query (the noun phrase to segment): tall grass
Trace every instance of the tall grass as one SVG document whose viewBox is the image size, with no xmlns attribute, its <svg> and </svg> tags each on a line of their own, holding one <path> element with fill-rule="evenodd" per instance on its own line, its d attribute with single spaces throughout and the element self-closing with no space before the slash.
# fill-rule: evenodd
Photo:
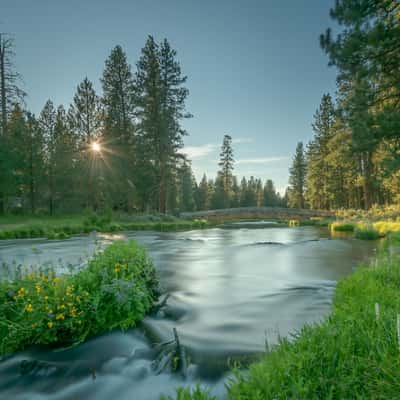
<svg viewBox="0 0 400 400">
<path fill-rule="evenodd" d="M 196 220 L 183 220 L 167 215 L 150 215 L 130 216 L 126 215 L 120 216 L 114 216 L 110 213 L 101 214 L 91 213 L 86 213 L 86 215 L 81 217 L 73 216 L 69 218 L 45 218 L 42 220 L 27 217 L 25 221 L 20 218 L 1 218 L 0 222 L 5 222 L 2 228 L 0 224 L 0 239 L 17 239 L 41 237 L 60 240 L 69 238 L 71 235 L 84 234 L 94 231 L 103 232 L 113 232 L 129 230 L 181 231 L 180 230 L 202 229 L 216 225 L 204 219 Z"/>
</svg>

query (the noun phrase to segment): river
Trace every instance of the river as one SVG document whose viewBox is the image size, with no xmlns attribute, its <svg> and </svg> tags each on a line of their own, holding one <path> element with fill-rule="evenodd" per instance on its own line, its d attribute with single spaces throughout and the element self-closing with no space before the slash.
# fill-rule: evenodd
<svg viewBox="0 0 400 400">
<path fill-rule="evenodd" d="M 166 306 L 157 315 L 147 317 L 139 327 L 124 332 L 114 331 L 92 339 L 74 348 L 57 351 L 33 348 L 0 361 L 0 399 L 33 400 L 39 399 L 58 400 L 156 400 L 162 393 L 172 395 L 176 387 L 203 383 L 215 394 L 223 397 L 225 383 L 229 375 L 229 367 L 235 359 L 248 360 L 264 351 L 266 338 L 270 345 L 276 343 L 278 336 L 285 336 L 299 329 L 306 323 L 318 321 L 329 313 L 332 298 L 337 280 L 349 274 L 360 263 L 373 255 L 377 243 L 348 239 L 331 239 L 328 230 L 314 227 L 285 228 L 269 226 L 253 228 L 248 225 L 237 225 L 227 229 L 219 228 L 177 233 L 131 232 L 114 235 L 94 235 L 61 241 L 38 239 L 0 241 L 0 265 L 31 265 L 51 263 L 65 269 L 67 264 L 82 264 L 93 252 L 117 239 L 134 239 L 146 247 L 155 264 L 164 294 L 170 293 Z M 155 344 L 173 339 L 174 326 L 191 361 L 185 378 L 165 372 L 157 373 L 154 368 Z"/>
</svg>

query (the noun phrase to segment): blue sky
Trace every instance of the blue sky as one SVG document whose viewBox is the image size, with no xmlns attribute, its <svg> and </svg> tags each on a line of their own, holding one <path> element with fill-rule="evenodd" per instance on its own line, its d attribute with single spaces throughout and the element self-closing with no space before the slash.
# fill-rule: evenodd
<svg viewBox="0 0 400 400">
<path fill-rule="evenodd" d="M 233 137 L 236 162 L 235 172 L 241 179 L 242 175 L 273 179 L 278 189 L 283 191 L 288 181 L 288 168 L 297 142 L 311 140 L 313 115 L 323 94 L 335 92 L 335 69 L 327 67 L 328 59 L 319 47 L 319 36 L 331 23 L 328 12 L 334 0 L 113 0 L 0 0 L 0 31 L 13 33 L 16 43 L 16 65 L 24 80 L 28 107 L 37 114 L 49 97 L 57 104 L 69 105 L 77 85 L 86 75 L 92 80 L 100 94 L 101 88 L 99 81 L 106 57 L 116 44 L 122 45 L 133 68 L 149 33 L 159 40 L 166 36 L 176 50 L 184 73 L 189 76 L 187 83 L 190 93 L 187 105 L 194 117 L 184 123 L 190 135 L 185 140 L 185 150 L 191 158 L 195 175 L 199 179 L 204 172 L 212 177 L 216 174 L 220 144 L 225 133 Z"/>
</svg>

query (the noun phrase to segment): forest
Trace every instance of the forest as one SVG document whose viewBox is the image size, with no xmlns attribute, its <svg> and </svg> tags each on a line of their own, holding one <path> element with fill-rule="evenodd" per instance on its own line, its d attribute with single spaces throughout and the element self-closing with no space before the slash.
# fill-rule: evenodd
<svg viewBox="0 0 400 400">
<path fill-rule="evenodd" d="M 313 127 L 314 137 L 305 149 L 302 143 L 298 143 L 290 172 L 289 206 L 301 207 L 305 206 L 316 209 L 364 208 L 368 209 L 373 205 L 397 204 L 400 199 L 400 61 L 400 10 L 398 1 L 383 0 L 385 1 L 348 1 L 338 2 L 331 10 L 331 18 L 342 28 L 340 34 L 335 37 L 330 29 L 320 36 L 320 45 L 329 57 L 329 64 L 337 69 L 337 91 L 335 100 L 328 94 L 323 95 L 319 109 L 315 112 Z"/>
<path fill-rule="evenodd" d="M 387 0 L 376 6 L 361 4 L 348 9 L 339 5 L 330 12 L 338 24 L 345 24 L 348 28 L 335 38 L 329 29 L 320 38 L 320 45 L 329 57 L 329 63 L 337 69 L 337 92 L 334 98 L 329 94 L 323 95 L 312 126 L 315 137 L 305 146 L 299 141 L 290 170 L 288 186 L 284 196 L 277 192 L 271 179 L 262 180 L 254 177 L 240 179 L 234 173 L 234 157 L 231 135 L 223 136 L 218 175 L 212 179 L 205 176 L 197 183 L 191 168 L 191 162 L 184 154 L 184 137 L 189 134 L 183 127 L 184 120 L 192 117 L 185 104 L 189 93 L 176 52 L 165 38 L 160 44 L 149 36 L 133 71 L 121 46 L 114 47 L 105 63 L 101 79 L 102 95 L 95 92 L 93 83 L 86 77 L 80 82 L 68 108 L 48 100 L 37 117 L 26 109 L 24 100 L 27 94 L 21 88 L 21 79 L 13 64 L 15 45 L 11 37 L 3 35 L 0 39 L 1 144 L 0 149 L 0 212 L 41 213 L 53 214 L 78 211 L 86 208 L 154 212 L 178 214 L 185 211 L 255 206 L 282 206 L 328 210 L 369 208 L 373 205 L 396 204 L 400 198 L 400 97 L 398 3 Z M 377 18 L 375 25 L 369 24 L 372 18 Z"/>
<path fill-rule="evenodd" d="M 188 134 L 182 126 L 182 121 L 193 116 L 186 109 L 185 102 L 189 93 L 185 85 L 187 77 L 182 74 L 176 52 L 166 39 L 159 44 L 149 35 L 134 72 L 121 46 L 114 47 L 107 59 L 101 79 L 102 95 L 96 93 L 92 82 L 86 77 L 77 87 L 72 102 L 67 109 L 48 100 L 37 117 L 26 109 L 24 100 L 27 95 L 21 88 L 21 78 L 15 70 L 13 60 L 15 45 L 11 37 L 0 37 L 1 92 L 0 213 L 62 214 L 88 209 L 96 211 L 108 209 L 129 212 L 141 211 L 179 214 L 179 212 L 244 206 L 286 206 L 286 198 L 280 196 L 269 178 L 263 186 L 261 179 L 243 177 L 240 183 L 233 174 L 234 162 L 231 136 L 225 134 L 221 148 L 220 170 L 215 180 L 205 177 L 197 184 L 192 171 L 191 164 L 183 152 L 183 138 Z"/>
</svg>

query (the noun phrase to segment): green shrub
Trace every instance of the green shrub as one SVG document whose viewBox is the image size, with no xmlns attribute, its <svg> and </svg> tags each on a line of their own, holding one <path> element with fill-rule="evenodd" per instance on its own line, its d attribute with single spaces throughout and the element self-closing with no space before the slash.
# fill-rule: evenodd
<svg viewBox="0 0 400 400">
<path fill-rule="evenodd" d="M 157 282 L 151 260 L 147 256 L 145 251 L 134 242 L 115 242 L 93 258 L 85 269 L 73 274 L 56 275 L 53 269 L 43 268 L 39 271 L 26 274 L 19 274 L 13 281 L 0 281 L 0 322 L 1 354 L 13 352 L 31 345 L 47 345 L 64 346 L 81 342 L 90 336 L 115 328 L 126 329 L 134 325 L 143 318 L 146 312 L 150 310 L 157 295 Z"/>
<path fill-rule="evenodd" d="M 355 237 L 362 240 L 376 240 L 380 238 L 380 235 L 378 231 L 372 227 L 357 227 L 355 231 Z"/>
<path fill-rule="evenodd" d="M 339 222 L 334 222 L 330 225 L 330 229 L 333 231 L 338 232 L 353 232 L 355 229 L 355 225 L 351 223 Z"/>
</svg>

